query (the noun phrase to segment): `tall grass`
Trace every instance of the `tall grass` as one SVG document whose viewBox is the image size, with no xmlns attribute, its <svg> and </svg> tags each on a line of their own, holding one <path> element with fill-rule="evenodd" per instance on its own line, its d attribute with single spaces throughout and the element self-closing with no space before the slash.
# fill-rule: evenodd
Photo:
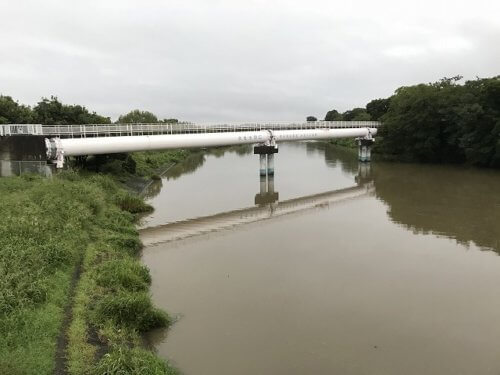
<svg viewBox="0 0 500 375">
<path fill-rule="evenodd" d="M 136 173 L 141 176 L 152 176 L 159 173 L 159 170 L 169 164 L 176 163 L 186 159 L 190 152 L 187 150 L 170 150 L 166 151 L 153 151 L 137 152 L 130 155 L 136 163 Z"/>
<path fill-rule="evenodd" d="M 172 369 L 152 354 L 131 348 L 140 345 L 140 333 L 150 328 L 168 324 L 168 316 L 152 306 L 148 291 L 150 280 L 149 271 L 139 264 L 136 255 L 141 247 L 134 224 L 135 214 L 149 208 L 142 200 L 121 190 L 111 178 L 98 175 L 82 177 L 75 173 L 66 172 L 53 179 L 46 179 L 30 176 L 0 179 L 0 374 L 50 374 L 54 370 L 57 338 L 62 327 L 64 308 L 69 302 L 71 279 L 78 264 L 83 261 L 83 272 L 77 286 L 68 334 L 69 346 L 66 353 L 70 374 L 82 374 L 103 369 L 116 358 L 130 358 L 126 366 L 119 367 L 128 370 L 120 373 L 166 373 Z M 109 350 L 109 355 L 101 359 L 95 356 Z M 142 358 L 153 359 L 149 368 Z"/>
</svg>

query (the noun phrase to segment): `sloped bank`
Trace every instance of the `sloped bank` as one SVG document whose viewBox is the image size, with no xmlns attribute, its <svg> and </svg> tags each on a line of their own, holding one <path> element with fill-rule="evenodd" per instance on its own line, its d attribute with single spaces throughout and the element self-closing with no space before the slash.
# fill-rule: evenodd
<svg viewBox="0 0 500 375">
<path fill-rule="evenodd" d="M 0 210 L 0 328 L 3 338 L 0 342 L 0 373 L 18 374 L 29 373 L 51 374 L 55 371 L 73 374 L 107 374 L 122 373 L 145 374 L 172 374 L 176 372 L 170 365 L 142 347 L 141 334 L 152 328 L 168 326 L 170 320 L 168 315 L 153 306 L 149 295 L 150 273 L 137 259 L 141 246 L 135 224 L 136 214 L 152 209 L 143 200 L 121 189 L 113 179 L 102 175 L 80 176 L 76 173 L 66 172 L 53 179 L 22 177 L 0 179 L 1 204 Z M 71 291 L 72 278 L 78 277 L 77 269 L 81 270 L 75 290 Z M 64 327 L 65 309 L 69 304 L 69 318 Z M 64 337 L 64 346 L 58 349 L 58 338 Z"/>
</svg>

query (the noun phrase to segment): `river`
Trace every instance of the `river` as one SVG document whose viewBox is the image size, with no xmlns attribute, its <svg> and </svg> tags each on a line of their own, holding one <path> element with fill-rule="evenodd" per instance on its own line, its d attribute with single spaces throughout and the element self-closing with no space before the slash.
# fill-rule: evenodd
<svg viewBox="0 0 500 375">
<path fill-rule="evenodd" d="M 142 221 L 141 237 L 146 245 L 142 257 L 152 274 L 152 295 L 156 304 L 179 318 L 170 329 L 153 332 L 148 338 L 161 356 L 168 359 L 186 375 L 288 374 L 500 374 L 500 172 L 459 167 L 372 162 L 370 166 L 358 164 L 356 154 L 350 150 L 313 142 L 282 143 L 275 159 L 275 178 L 271 181 L 261 181 L 258 174 L 259 160 L 249 147 L 193 155 L 189 160 L 174 167 L 150 190 L 149 201 L 156 211 Z"/>
</svg>

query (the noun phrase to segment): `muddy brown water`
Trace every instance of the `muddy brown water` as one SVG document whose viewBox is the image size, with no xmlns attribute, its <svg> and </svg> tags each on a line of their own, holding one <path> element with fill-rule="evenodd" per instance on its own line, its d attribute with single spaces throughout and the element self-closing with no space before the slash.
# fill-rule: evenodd
<svg viewBox="0 0 500 375">
<path fill-rule="evenodd" d="M 500 172 L 454 167 L 373 162 L 369 168 L 360 169 L 354 153 L 319 142 L 282 144 L 275 160 L 274 190 L 279 196 L 279 202 L 255 205 L 256 196 L 259 192 L 258 159 L 249 149 L 205 155 L 195 155 L 184 164 L 170 170 L 163 180 L 152 188 L 149 201 L 157 210 L 144 220 L 142 236 L 147 245 L 143 253 L 143 262 L 151 269 L 153 298 L 156 304 L 180 318 L 170 329 L 153 332 L 149 338 L 161 357 L 168 359 L 187 375 L 242 374 L 500 374 L 500 183 Z"/>
</svg>

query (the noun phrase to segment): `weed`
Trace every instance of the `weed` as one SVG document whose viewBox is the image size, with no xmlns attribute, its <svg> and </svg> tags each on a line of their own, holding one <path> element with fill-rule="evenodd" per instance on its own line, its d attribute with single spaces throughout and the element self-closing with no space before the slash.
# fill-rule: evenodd
<svg viewBox="0 0 500 375">
<path fill-rule="evenodd" d="M 95 270 L 96 274 L 95 279 L 97 284 L 102 287 L 121 289 L 125 289 L 131 291 L 146 291 L 151 283 L 151 279 L 148 268 L 131 259 L 115 259 L 113 260 L 107 261 L 97 266 Z"/>
<path fill-rule="evenodd" d="M 169 324 L 169 318 L 167 314 L 159 310 L 154 307 L 148 294 L 144 292 L 126 292 L 122 291 L 112 295 L 107 295 L 101 300 L 98 303 L 95 310 L 95 322 L 100 325 L 104 324 L 108 320 L 119 326 L 134 329 L 140 332 L 145 332 L 153 328 L 164 327 Z"/>
<path fill-rule="evenodd" d="M 94 369 L 93 368 L 92 374 L 99 375 L 112 375 L 125 374 L 148 375 L 174 375 L 178 373 L 177 370 L 172 367 L 168 364 L 154 356 L 152 353 L 141 349 L 131 349 L 119 346 L 121 347 L 116 347 L 109 353 L 105 355 Z"/>
</svg>

